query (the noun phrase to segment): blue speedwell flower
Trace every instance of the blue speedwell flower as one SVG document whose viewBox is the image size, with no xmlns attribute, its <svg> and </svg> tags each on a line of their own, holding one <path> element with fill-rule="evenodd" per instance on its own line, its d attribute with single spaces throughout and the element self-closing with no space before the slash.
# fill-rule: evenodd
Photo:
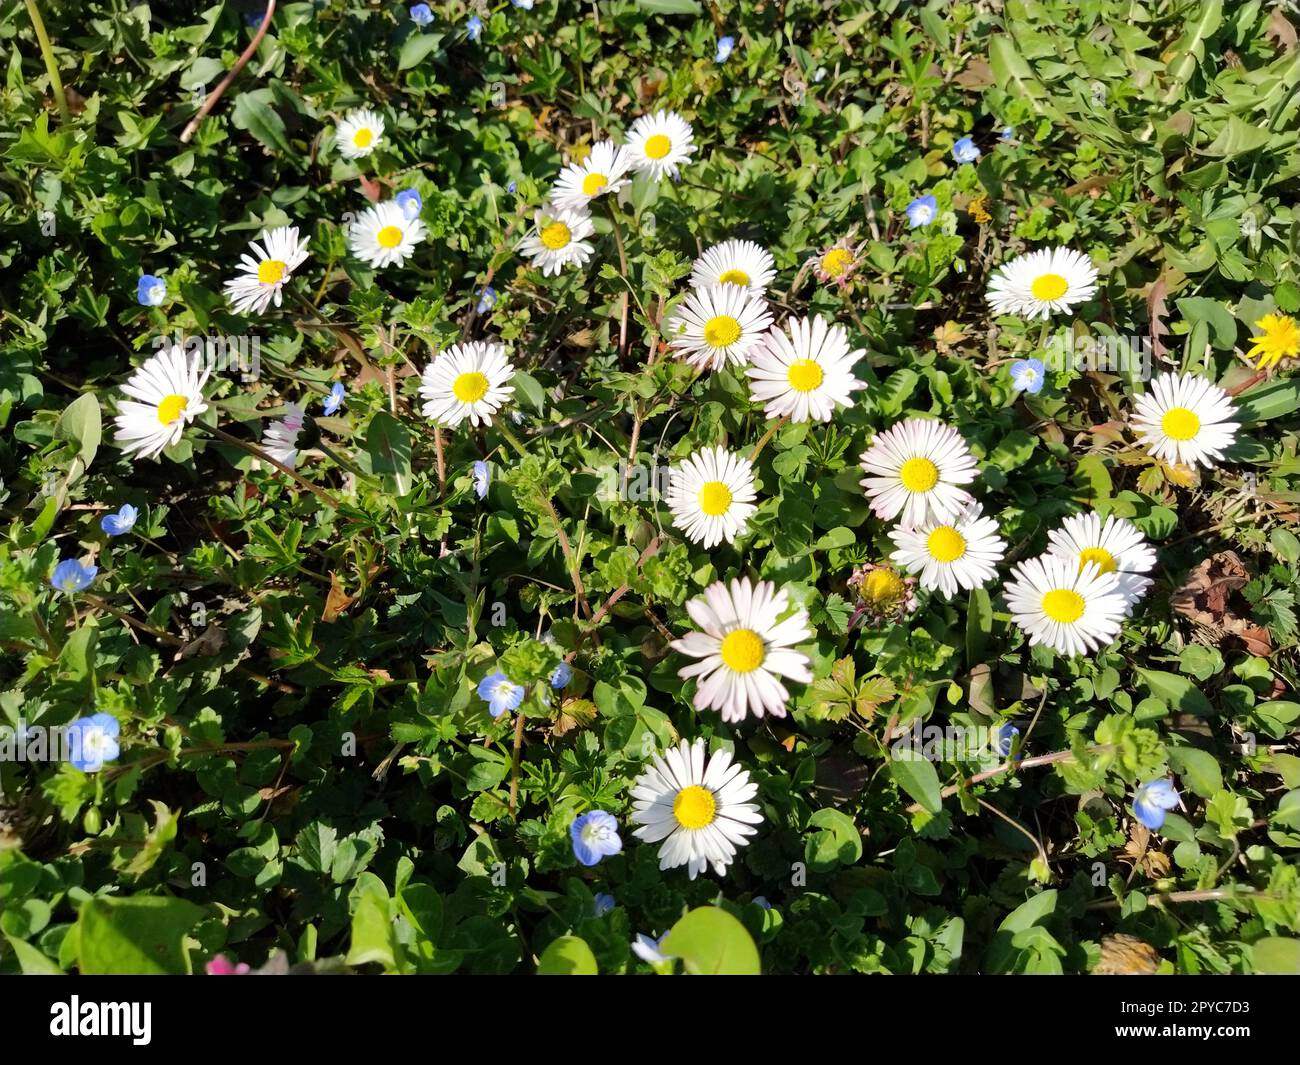
<svg viewBox="0 0 1300 1065">
<path fill-rule="evenodd" d="M 549 682 L 552 688 L 559 689 L 566 687 L 572 678 L 573 672 L 572 667 L 566 662 L 561 662 L 556 667 L 549 678 Z"/>
<path fill-rule="evenodd" d="M 980 158 L 981 154 L 980 150 L 974 143 L 971 137 L 967 136 L 959 139 L 954 144 L 952 150 L 953 158 L 960 164 L 974 163 Z"/>
<path fill-rule="evenodd" d="M 1166 818 L 1166 813 L 1179 805 L 1180 797 L 1171 779 L 1159 779 L 1145 784 L 1136 791 L 1133 802 L 1133 811 L 1141 823 L 1153 831 L 1161 828 Z"/>
<path fill-rule="evenodd" d="M 934 220 L 937 209 L 937 201 L 935 195 L 926 195 L 915 199 L 907 206 L 906 211 L 912 228 L 927 226 Z"/>
<path fill-rule="evenodd" d="M 507 183 L 507 192 L 514 195 L 517 191 L 517 183 L 514 179 Z"/>
<path fill-rule="evenodd" d="M 487 493 L 490 481 L 490 468 L 487 462 L 482 460 L 476 460 L 473 464 L 472 471 L 474 489 L 478 499 L 483 500 Z"/>
<path fill-rule="evenodd" d="M 55 568 L 50 579 L 51 585 L 57 590 L 69 593 L 79 592 L 89 586 L 97 573 L 97 567 L 92 564 L 84 566 L 76 559 L 68 559 L 60 562 Z"/>
<path fill-rule="evenodd" d="M 622 848 L 622 842 L 618 834 L 618 823 L 615 817 L 608 812 L 597 810 L 585 814 L 575 819 L 570 828 L 570 833 L 574 854 L 578 861 L 585 866 L 593 866 L 599 863 L 604 857 L 619 853 Z"/>
<path fill-rule="evenodd" d="M 423 27 L 431 24 L 434 18 L 433 13 L 428 4 L 421 3 L 412 6 L 409 11 L 410 17 L 416 24 Z"/>
<path fill-rule="evenodd" d="M 663 941 L 667 938 L 667 933 L 657 939 L 639 933 L 632 944 L 632 949 L 635 954 L 644 961 L 653 966 L 664 964 L 672 960 L 675 956 L 662 953 L 661 949 Z"/>
<path fill-rule="evenodd" d="M 467 34 L 470 41 L 476 41 L 480 38 L 483 26 L 482 19 L 476 15 L 470 17 L 466 25 Z"/>
<path fill-rule="evenodd" d="M 419 216 L 422 210 L 422 198 L 416 189 L 404 189 L 395 195 L 395 202 L 402 212 L 404 217 L 410 222 Z"/>
<path fill-rule="evenodd" d="M 1045 378 L 1045 367 L 1042 361 L 1035 358 L 1023 360 L 1018 360 L 1013 363 L 1010 369 L 1013 390 L 1017 392 L 1029 392 L 1033 394 L 1039 393 L 1043 386 Z"/>
<path fill-rule="evenodd" d="M 604 893 L 598 893 L 594 896 L 593 911 L 596 918 L 602 917 L 613 910 L 616 905 L 616 899 L 612 894 Z"/>
<path fill-rule="evenodd" d="M 1000 134 L 1000 140 L 1004 142 L 1009 142 L 1012 138 L 1014 134 L 1013 127 L 1009 126 L 1003 128 Z"/>
<path fill-rule="evenodd" d="M 144 274 L 139 277 L 137 288 L 137 300 L 140 305 L 152 307 L 159 306 L 165 301 L 167 294 L 166 284 L 161 278 L 150 274 Z"/>
<path fill-rule="evenodd" d="M 346 391 L 345 387 L 341 382 L 337 382 L 332 385 L 330 392 L 323 400 L 323 411 L 326 416 L 332 415 L 338 411 L 345 401 Z"/>
<path fill-rule="evenodd" d="M 513 6 L 519 9 L 530 10 L 534 7 L 534 0 L 511 0 Z"/>
<path fill-rule="evenodd" d="M 733 52 L 735 45 L 735 39 L 731 36 L 724 36 L 718 39 L 715 60 L 716 63 L 720 64 L 724 63 Z"/>
<path fill-rule="evenodd" d="M 481 290 L 479 300 L 476 309 L 476 313 L 480 315 L 485 314 L 491 310 L 495 305 L 497 301 L 497 294 L 495 290 L 492 286 L 486 286 Z"/>
<path fill-rule="evenodd" d="M 1020 730 L 1009 722 L 1005 722 L 997 728 L 994 738 L 994 746 L 996 753 L 1003 757 L 1009 756 L 1014 745 L 1015 737 L 1020 736 Z"/>
<path fill-rule="evenodd" d="M 105 515 L 101 519 L 101 529 L 111 537 L 123 535 L 132 529 L 138 518 L 138 509 L 130 504 L 123 504 L 117 513 Z"/>
<path fill-rule="evenodd" d="M 484 678 L 478 685 L 477 692 L 480 697 L 489 703 L 489 714 L 495 718 L 506 712 L 516 710 L 524 698 L 524 688 L 511 682 L 502 672 L 498 671 Z"/>
<path fill-rule="evenodd" d="M 116 718 L 107 713 L 97 713 L 76 720 L 66 728 L 68 745 L 69 761 L 75 768 L 83 772 L 95 772 L 102 768 L 105 762 L 116 760 L 121 752 L 118 741 L 120 726 Z"/>
</svg>

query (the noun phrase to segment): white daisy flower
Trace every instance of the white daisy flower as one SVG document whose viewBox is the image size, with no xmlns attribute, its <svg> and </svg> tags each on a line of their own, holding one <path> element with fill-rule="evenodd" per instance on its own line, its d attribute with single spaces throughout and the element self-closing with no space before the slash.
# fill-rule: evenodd
<svg viewBox="0 0 1300 1065">
<path fill-rule="evenodd" d="M 775 262 L 770 252 L 752 241 L 732 239 L 710 247 L 694 262 L 690 282 L 691 287 L 697 289 L 715 285 L 734 285 L 747 289 L 751 296 L 762 296 L 776 276 Z"/>
<path fill-rule="evenodd" d="M 506 348 L 500 343 L 475 341 L 455 345 L 435 357 L 422 373 L 419 392 L 424 401 L 421 413 L 440 425 L 453 428 L 467 418 L 474 426 L 490 423 L 492 417 L 511 397 L 514 387 L 508 384 L 515 370 L 506 357 Z"/>
<path fill-rule="evenodd" d="M 637 118 L 628 133 L 627 146 L 634 170 L 647 173 L 651 178 L 658 179 L 666 175 L 676 179 L 681 164 L 685 163 L 695 151 L 692 127 L 674 111 L 662 111 Z"/>
<path fill-rule="evenodd" d="M 153 457 L 180 440 L 187 425 L 208 408 L 202 391 L 211 371 L 202 367 L 202 356 L 196 351 L 187 356 L 180 345 L 173 345 L 155 353 L 133 373 L 120 390 L 127 398 L 117 403 L 115 442 L 127 453 L 146 458 Z"/>
<path fill-rule="evenodd" d="M 1087 563 L 1081 568 L 1073 561 L 1056 555 L 1046 554 L 1037 558 L 1018 563 L 1005 590 L 1006 601 L 1014 622 L 1029 638 L 1030 645 L 1046 645 L 1061 654 L 1072 656 L 1093 652 L 1117 639 L 1126 610 L 1126 603 L 1115 573 L 1102 573 L 1094 563 Z"/>
<path fill-rule="evenodd" d="M 382 141 L 385 128 L 384 120 L 378 113 L 369 109 L 355 109 L 347 114 L 338 124 L 336 131 L 336 144 L 341 155 L 347 159 L 357 159 L 371 154 Z"/>
<path fill-rule="evenodd" d="M 703 596 L 687 601 L 687 611 L 699 630 L 671 643 L 673 650 L 700 660 L 678 671 L 682 679 L 699 678 L 694 703 L 696 710 L 716 709 L 728 723 L 741 721 L 747 715 L 784 717 L 789 693 L 779 677 L 807 684 L 812 678 L 808 656 L 792 648 L 813 638 L 806 610 L 799 608 L 782 620 L 777 620 L 790 609 L 787 593 L 766 580 L 752 585 L 748 578 L 710 584 Z"/>
<path fill-rule="evenodd" d="M 853 375 L 853 366 L 864 353 L 863 349 L 852 349 L 846 332 L 841 326 L 816 318 L 788 318 L 785 330 L 774 326 L 750 354 L 751 365 L 746 369 L 752 401 L 765 404 L 765 415 L 770 419 L 789 415 L 793 422 L 830 420 L 836 408 L 850 406 L 853 392 L 866 386 Z"/>
<path fill-rule="evenodd" d="M 999 536 L 997 521 L 982 515 L 981 504 L 971 503 L 953 520 L 943 522 L 932 520 L 917 528 L 896 527 L 889 534 L 897 549 L 889 556 L 898 565 L 913 573 L 919 573 L 921 586 L 950 597 L 963 590 L 981 587 L 996 576 L 996 563 L 1002 559 L 1006 548 L 1005 541 Z"/>
<path fill-rule="evenodd" d="M 756 510 L 753 468 L 749 460 L 722 447 L 701 449 L 670 470 L 666 502 L 673 516 L 673 523 L 691 540 L 708 549 L 725 540 L 730 543 L 746 529 L 749 517 Z"/>
<path fill-rule="evenodd" d="M 1144 596 L 1154 581 L 1142 575 L 1155 567 L 1157 556 L 1139 529 L 1129 521 L 1113 516 L 1102 517 L 1093 511 L 1083 515 L 1070 516 L 1064 519 L 1061 528 L 1049 533 L 1048 553 L 1065 558 L 1081 568 L 1090 563 L 1097 566 L 1102 573 L 1113 573 L 1117 576 L 1119 590 L 1126 600 L 1126 614 L 1131 614 L 1133 605 Z"/>
<path fill-rule="evenodd" d="M 410 218 L 403 207 L 394 201 L 388 201 L 367 208 L 348 228 L 348 242 L 353 254 L 373 268 L 382 268 L 391 265 L 402 266 L 427 234 L 425 225 L 418 217 Z"/>
<path fill-rule="evenodd" d="M 1097 290 L 1097 271 L 1088 256 L 1064 247 L 1055 247 L 1034 252 L 1018 257 L 995 271 L 988 286 L 987 297 L 995 314 L 1015 314 L 1031 319 L 1043 319 L 1091 299 Z"/>
<path fill-rule="evenodd" d="M 249 249 L 240 259 L 241 274 L 226 283 L 223 290 L 236 313 L 264 313 L 272 301 L 279 308 L 282 298 L 281 291 L 299 265 L 307 258 L 308 237 L 299 238 L 297 226 L 287 226 L 262 231 L 260 244 L 255 241 L 250 242 Z"/>
<path fill-rule="evenodd" d="M 288 403 L 284 417 L 271 423 L 264 432 L 261 447 L 271 458 L 290 468 L 295 468 L 298 455 L 298 438 L 304 424 L 304 407 L 298 403 Z"/>
<path fill-rule="evenodd" d="M 557 208 L 580 211 L 587 208 L 592 200 L 602 195 L 617 192 L 629 183 L 625 175 L 631 170 L 632 161 L 627 149 L 606 140 L 594 145 L 585 160 L 565 166 L 549 198 Z"/>
<path fill-rule="evenodd" d="M 1212 468 L 1234 442 L 1239 424 L 1234 418 L 1235 406 L 1227 393 L 1207 379 L 1194 374 L 1164 373 L 1153 379 L 1149 392 L 1135 399 L 1135 410 L 1130 420 L 1142 446 L 1156 458 L 1169 463 Z"/>
<path fill-rule="evenodd" d="M 666 333 L 670 347 L 684 355 L 686 362 L 697 369 L 719 370 L 729 364 L 740 365 L 747 361 L 749 351 L 761 341 L 764 333 L 772 323 L 772 316 L 764 299 L 750 295 L 749 290 L 733 285 L 715 285 L 688 293 L 666 322 Z"/>
<path fill-rule="evenodd" d="M 565 266 L 571 263 L 582 266 L 593 253 L 593 245 L 585 239 L 593 234 L 593 224 L 587 210 L 573 210 L 549 206 L 536 212 L 534 230 L 519 244 L 519 251 L 541 269 L 544 276 L 558 275 Z"/>
<path fill-rule="evenodd" d="M 873 511 L 884 521 L 901 516 L 903 526 L 917 527 L 932 519 L 939 522 L 952 521 L 973 498 L 968 491 L 956 486 L 970 483 L 976 477 L 976 464 L 959 432 L 939 420 L 930 418 L 911 418 L 877 435 L 869 448 L 861 457 L 861 465 L 868 476 L 861 481 Z"/>
<path fill-rule="evenodd" d="M 632 833 L 645 843 L 664 841 L 658 852 L 661 870 L 687 865 L 690 880 L 712 865 L 717 875 L 722 876 L 764 818 L 754 799 L 758 788 L 729 752 L 720 751 L 709 757 L 702 737 L 692 744 L 685 740 L 662 755 L 654 755 L 652 765 L 637 778 L 631 791 L 633 801 L 632 822 L 640 826 Z"/>
</svg>

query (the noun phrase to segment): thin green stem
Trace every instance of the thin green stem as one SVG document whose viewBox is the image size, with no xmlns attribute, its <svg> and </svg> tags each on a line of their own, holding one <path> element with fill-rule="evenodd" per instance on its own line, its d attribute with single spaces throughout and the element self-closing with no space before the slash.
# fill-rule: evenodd
<svg viewBox="0 0 1300 1065">
<path fill-rule="evenodd" d="M 71 115 L 50 40 L 35 0 L 25 0 L 30 19 L 38 42 L 51 84 L 51 90 L 58 108 L 62 123 L 67 124 L 71 122 Z"/>
</svg>

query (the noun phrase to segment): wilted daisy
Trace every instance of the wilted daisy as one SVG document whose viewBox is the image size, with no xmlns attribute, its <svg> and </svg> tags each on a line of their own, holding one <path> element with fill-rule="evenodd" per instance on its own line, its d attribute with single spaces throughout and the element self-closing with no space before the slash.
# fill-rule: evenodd
<svg viewBox="0 0 1300 1065">
<path fill-rule="evenodd" d="M 813 638 L 808 614 L 801 606 L 782 619 L 789 609 L 788 594 L 767 580 L 752 584 L 747 577 L 709 585 L 703 596 L 687 601 L 687 611 L 698 629 L 671 643 L 671 648 L 698 661 L 679 670 L 681 679 L 698 678 L 694 704 L 696 710 L 717 709 L 725 722 L 740 722 L 746 715 L 784 717 L 789 694 L 780 677 L 807 684 L 812 678 L 808 656 L 792 648 Z"/>
<path fill-rule="evenodd" d="M 1028 637 L 1031 646 L 1044 645 L 1062 654 L 1074 656 L 1092 652 L 1111 643 L 1119 634 L 1127 605 L 1120 591 L 1116 573 L 1102 573 L 1094 563 L 1086 563 L 1082 569 L 1073 561 L 1050 553 L 1017 564 L 1005 591 L 1008 608 L 1014 622 Z"/>
<path fill-rule="evenodd" d="M 752 296 L 762 296 L 766 288 L 776 277 L 774 260 L 770 252 L 752 241 L 732 239 L 710 247 L 694 262 L 690 282 L 691 287 L 696 289 L 717 285 L 731 285 L 746 289 Z"/>
<path fill-rule="evenodd" d="M 889 534 L 897 548 L 890 557 L 893 561 L 910 572 L 919 573 L 921 586 L 951 598 L 960 589 L 969 590 L 983 586 L 996 576 L 996 563 L 1004 557 L 1006 545 L 998 533 L 998 524 L 993 518 L 983 516 L 979 503 L 971 503 L 954 520 L 947 522 L 931 521 L 916 528 L 897 527 Z"/>
<path fill-rule="evenodd" d="M 632 790 L 634 835 L 648 844 L 664 840 L 658 852 L 661 870 L 687 865 L 690 880 L 711 866 L 721 877 L 764 818 L 754 799 L 758 790 L 746 771 L 724 750 L 709 757 L 702 737 L 691 744 L 686 739 L 663 755 L 654 755 L 652 765 L 637 778 Z"/>
<path fill-rule="evenodd" d="M 346 159 L 354 159 L 370 155 L 382 141 L 385 125 L 382 117 L 371 109 L 358 109 L 350 112 L 339 122 L 336 131 L 336 141 L 340 154 Z"/>
<path fill-rule="evenodd" d="M 930 418 L 911 418 L 877 435 L 868 450 L 861 455 L 861 464 L 867 475 L 861 482 L 873 510 L 883 521 L 900 517 L 904 526 L 920 526 L 932 518 L 937 521 L 952 521 L 972 499 L 970 493 L 958 486 L 972 482 L 976 475 L 976 465 L 961 434 L 943 422 Z"/>
<path fill-rule="evenodd" d="M 304 407 L 298 403 L 288 403 L 284 417 L 271 423 L 265 431 L 261 444 L 262 450 L 281 464 L 290 468 L 295 468 L 298 455 L 298 439 L 305 421 Z"/>
<path fill-rule="evenodd" d="M 1097 271 L 1088 256 L 1064 247 L 1055 247 L 1023 255 L 1000 267 L 993 275 L 988 286 L 987 297 L 994 313 L 1019 315 L 1031 319 L 1047 319 L 1051 314 L 1065 311 L 1092 298 L 1097 290 Z"/>
<path fill-rule="evenodd" d="M 708 549 L 725 540 L 729 543 L 745 531 L 749 517 L 756 510 L 753 468 L 749 460 L 722 447 L 704 448 L 670 470 L 666 502 L 673 516 L 673 522 L 688 538 Z"/>
<path fill-rule="evenodd" d="M 1169 463 L 1212 467 L 1234 441 L 1239 424 L 1234 418 L 1235 407 L 1227 393 L 1207 379 L 1194 374 L 1163 373 L 1154 379 L 1148 392 L 1136 398 L 1131 424 L 1142 446 L 1156 458 Z"/>
<path fill-rule="evenodd" d="M 809 260 L 806 266 L 811 266 L 817 279 L 824 284 L 834 283 L 841 287 L 845 286 L 857 268 L 862 245 L 855 244 L 855 231 L 850 231 L 847 235 L 829 247 L 825 248 Z"/>
<path fill-rule="evenodd" d="M 546 207 L 536 213 L 534 230 L 519 244 L 519 251 L 541 269 L 544 276 L 558 275 L 565 266 L 571 263 L 581 265 L 589 259 L 594 247 L 585 239 L 593 233 L 593 225 L 588 211 Z"/>
<path fill-rule="evenodd" d="M 239 313 L 255 312 L 262 314 L 273 301 L 278 308 L 282 299 L 281 290 L 298 266 L 306 259 L 309 237 L 299 238 L 297 226 L 287 226 L 262 231 L 260 245 L 257 241 L 250 242 L 248 251 L 240 259 L 241 274 L 225 284 L 223 291 L 231 303 L 233 310 Z"/>
<path fill-rule="evenodd" d="M 202 357 L 197 351 L 186 355 L 178 344 L 157 352 L 135 371 L 121 389 L 126 398 L 117 403 L 115 442 L 126 452 L 145 458 L 152 457 L 180 440 L 187 425 L 208 408 L 202 391 L 211 371 L 202 367 Z"/>
<path fill-rule="evenodd" d="M 402 266 L 426 235 L 426 227 L 417 215 L 412 217 L 396 201 L 387 201 L 367 208 L 348 228 L 349 245 L 353 254 L 372 267 Z"/>
<path fill-rule="evenodd" d="M 1142 597 L 1154 582 L 1143 575 L 1155 566 L 1158 557 L 1140 530 L 1128 520 L 1111 515 L 1104 519 L 1094 511 L 1083 515 L 1074 515 L 1064 519 L 1061 528 L 1049 533 L 1048 553 L 1065 558 L 1080 568 L 1090 563 L 1096 565 L 1101 573 L 1116 573 L 1119 590 L 1126 602 L 1126 613 L 1131 613 L 1133 605 Z"/>
<path fill-rule="evenodd" d="M 870 563 L 855 568 L 846 582 L 848 589 L 856 593 L 858 601 L 847 627 L 851 631 L 864 617 L 874 624 L 898 621 L 914 610 L 917 604 L 915 593 L 916 577 L 902 577 L 892 566 Z"/>
<path fill-rule="evenodd" d="M 633 163 L 627 149 L 608 141 L 601 141 L 594 145 L 585 160 L 567 165 L 561 173 L 549 198 L 556 207 L 575 210 L 587 208 L 590 201 L 604 194 L 616 192 L 629 183 L 626 176 Z"/>
<path fill-rule="evenodd" d="M 499 343 L 476 341 L 453 346 L 435 357 L 423 372 L 419 392 L 425 402 L 422 408 L 423 415 L 442 425 L 452 428 L 468 418 L 472 425 L 488 424 L 493 416 L 511 397 L 514 388 L 509 383 L 515 371 L 506 356 L 506 348 Z"/>
<path fill-rule="evenodd" d="M 627 133 L 627 147 L 635 170 L 647 173 L 651 178 L 658 179 L 665 175 L 676 178 L 680 165 L 686 162 L 695 150 L 692 127 L 674 111 L 660 111 L 637 119 Z"/>
<path fill-rule="evenodd" d="M 1266 369 L 1277 364 L 1284 358 L 1300 358 L 1300 326 L 1294 318 L 1287 315 L 1269 314 L 1253 323 L 1262 334 L 1251 338 L 1253 345 L 1247 357 L 1258 359 L 1257 369 Z"/>
<path fill-rule="evenodd" d="M 836 408 L 850 406 L 853 392 L 866 386 L 853 375 L 853 366 L 864 353 L 863 349 L 852 349 L 846 332 L 841 326 L 816 318 L 789 318 L 784 328 L 774 326 L 750 354 L 750 364 L 745 371 L 750 380 L 751 399 L 764 405 L 767 418 L 789 416 L 793 422 L 830 420 Z"/>
<path fill-rule="evenodd" d="M 750 295 L 748 289 L 733 285 L 715 285 L 690 292 L 668 319 L 666 329 L 670 347 L 683 356 L 688 364 L 698 369 L 721 369 L 728 364 L 739 365 L 746 361 L 749 353 L 773 322 L 765 299 Z"/>
</svg>

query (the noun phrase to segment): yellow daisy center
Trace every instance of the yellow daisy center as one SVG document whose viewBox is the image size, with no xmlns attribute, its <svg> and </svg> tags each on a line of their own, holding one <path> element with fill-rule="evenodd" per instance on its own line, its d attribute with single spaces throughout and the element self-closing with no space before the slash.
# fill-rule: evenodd
<svg viewBox="0 0 1300 1065">
<path fill-rule="evenodd" d="M 720 275 L 718 279 L 718 283 L 723 284 L 732 284 L 744 287 L 748 287 L 751 284 L 749 275 L 745 272 L 741 270 L 733 268 L 727 270 Z"/>
<path fill-rule="evenodd" d="M 927 492 L 934 488 L 939 479 L 939 471 L 935 463 L 929 459 L 921 457 L 907 459 L 902 466 L 899 474 L 901 482 L 904 488 L 911 492 Z"/>
<path fill-rule="evenodd" d="M 853 255 L 846 249 L 837 247 L 829 250 L 822 256 L 820 264 L 823 273 L 834 278 L 838 278 L 846 271 L 853 261 Z"/>
<path fill-rule="evenodd" d="M 170 394 L 162 399 L 157 406 L 157 416 L 160 424 L 167 426 L 175 422 L 184 412 L 188 403 L 187 397 L 179 394 Z"/>
<path fill-rule="evenodd" d="M 474 371 L 460 374 L 453 383 L 452 390 L 456 398 L 463 403 L 474 403 L 483 399 L 489 388 L 488 378 L 480 372 Z"/>
<path fill-rule="evenodd" d="M 748 673 L 758 668 L 765 659 L 765 646 L 761 637 L 754 630 L 739 628 L 726 635 L 721 644 L 720 654 L 725 665 L 734 672 Z"/>
<path fill-rule="evenodd" d="M 713 793 L 699 785 L 691 785 L 678 792 L 673 804 L 674 817 L 683 828 L 695 830 L 708 826 L 715 818 L 717 805 Z"/>
<path fill-rule="evenodd" d="M 798 392 L 805 393 L 813 391 L 821 385 L 823 380 L 823 370 L 817 362 L 804 358 L 793 363 L 788 367 L 788 381 L 791 388 Z"/>
<path fill-rule="evenodd" d="M 947 563 L 955 561 L 963 557 L 967 547 L 965 538 L 954 528 L 950 526 L 940 526 L 931 531 L 927 539 L 927 548 L 932 558 L 941 563 Z"/>
<path fill-rule="evenodd" d="M 540 238 L 544 246 L 552 250 L 557 250 L 566 246 L 571 241 L 571 231 L 565 223 L 558 221 L 553 221 L 541 229 Z"/>
<path fill-rule="evenodd" d="M 259 264 L 257 273 L 258 281 L 263 284 L 276 284 L 283 279 L 287 271 L 287 264 L 283 261 L 275 259 L 266 259 Z"/>
<path fill-rule="evenodd" d="M 665 157 L 671 149 L 670 139 L 665 134 L 655 134 L 646 140 L 644 146 L 645 155 L 649 158 L 657 160 Z"/>
<path fill-rule="evenodd" d="M 402 230 L 395 226 L 390 225 L 380 229 L 376 235 L 376 239 L 379 245 L 385 248 L 391 249 L 396 247 L 401 243 L 403 236 Z"/>
<path fill-rule="evenodd" d="M 584 178 L 581 186 L 583 194 L 590 197 L 597 195 L 608 185 L 608 179 L 606 175 L 598 173 L 589 173 Z"/>
<path fill-rule="evenodd" d="M 1199 431 L 1201 424 L 1199 416 L 1192 411 L 1184 407 L 1175 407 L 1168 410 L 1164 415 L 1161 422 L 1162 429 L 1166 436 L 1175 441 L 1186 441 L 1194 438 Z"/>
<path fill-rule="evenodd" d="M 1080 570 L 1088 563 L 1096 565 L 1102 573 L 1116 572 L 1117 565 L 1113 555 L 1104 548 L 1093 547 L 1085 549 L 1080 552 Z"/>
<path fill-rule="evenodd" d="M 1032 294 L 1037 299 L 1045 302 L 1058 300 L 1068 291 L 1069 285 L 1067 280 L 1060 275 L 1048 273 L 1041 275 L 1034 280 L 1031 287 Z"/>
<path fill-rule="evenodd" d="M 1262 335 L 1250 338 L 1254 345 L 1250 352 L 1250 357 L 1258 357 L 1257 367 L 1263 369 L 1280 362 L 1282 358 L 1300 358 L 1300 326 L 1291 316 L 1270 314 L 1255 322 L 1255 328 L 1262 330 Z"/>
<path fill-rule="evenodd" d="M 866 601 L 876 606 L 886 606 L 898 601 L 905 592 L 905 586 L 901 577 L 891 569 L 879 568 L 870 572 L 863 578 L 860 588 L 860 595 Z"/>
<path fill-rule="evenodd" d="M 1084 614 L 1085 602 L 1081 595 L 1071 589 L 1054 589 L 1044 594 L 1041 602 L 1042 610 L 1051 620 L 1066 624 L 1076 622 Z"/>
<path fill-rule="evenodd" d="M 709 516 L 719 516 L 727 512 L 732 502 L 732 493 L 726 485 L 719 481 L 711 481 L 705 483 L 700 490 L 698 496 L 699 505 L 703 513 Z"/>
<path fill-rule="evenodd" d="M 361 148 L 369 147 L 372 143 L 374 138 L 374 134 L 372 130 L 366 126 L 357 130 L 352 138 L 355 146 Z"/>
<path fill-rule="evenodd" d="M 736 318 L 728 315 L 719 315 L 710 319 L 705 325 L 703 331 L 703 338 L 706 344 L 714 348 L 726 347 L 736 342 L 739 338 L 742 332 L 740 324 Z"/>
</svg>

